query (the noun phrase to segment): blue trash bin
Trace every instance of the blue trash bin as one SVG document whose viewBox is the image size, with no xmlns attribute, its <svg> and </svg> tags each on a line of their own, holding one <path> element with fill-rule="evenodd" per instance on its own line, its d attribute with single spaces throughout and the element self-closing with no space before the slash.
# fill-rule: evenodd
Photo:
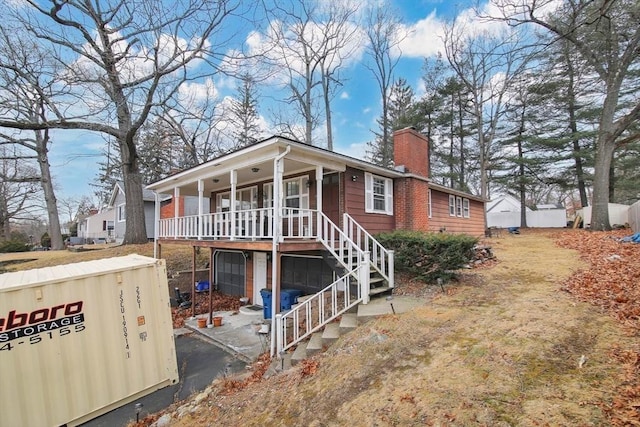
<svg viewBox="0 0 640 427">
<path fill-rule="evenodd" d="M 209 291 L 210 286 L 209 281 L 205 281 L 207 280 L 203 281 L 198 281 L 196 284 L 196 292 L 202 292 Z"/>
<path fill-rule="evenodd" d="M 261 289 L 260 292 L 263 302 L 263 314 L 265 319 L 269 319 L 271 318 L 272 308 L 272 291 L 269 289 Z"/>
<path fill-rule="evenodd" d="M 281 310 L 290 310 L 293 304 L 297 303 L 297 299 L 302 293 L 302 291 L 295 289 L 281 289 L 281 302 L 280 306 Z"/>
</svg>

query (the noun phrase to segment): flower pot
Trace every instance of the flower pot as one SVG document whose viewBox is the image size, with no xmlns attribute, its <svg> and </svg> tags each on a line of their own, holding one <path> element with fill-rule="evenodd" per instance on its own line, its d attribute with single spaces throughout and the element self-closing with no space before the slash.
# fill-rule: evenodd
<svg viewBox="0 0 640 427">
<path fill-rule="evenodd" d="M 207 324 L 207 319 L 205 318 L 198 318 L 197 321 L 198 327 L 201 328 L 206 328 Z"/>
<path fill-rule="evenodd" d="M 222 325 L 222 317 L 218 316 L 212 318 L 214 327 L 218 327 Z"/>
</svg>

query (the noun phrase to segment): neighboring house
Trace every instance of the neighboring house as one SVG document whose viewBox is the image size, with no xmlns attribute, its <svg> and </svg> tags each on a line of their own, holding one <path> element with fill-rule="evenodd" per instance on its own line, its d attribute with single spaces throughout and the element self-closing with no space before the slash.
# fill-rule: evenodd
<svg viewBox="0 0 640 427">
<path fill-rule="evenodd" d="M 116 182 L 112 191 L 108 204 L 114 211 L 114 237 L 116 242 L 120 243 L 123 241 L 126 228 L 126 200 L 123 182 Z M 145 220 L 145 225 L 147 238 L 151 240 L 154 236 L 155 210 L 155 193 L 147 189 L 143 189 L 143 197 Z"/>
<path fill-rule="evenodd" d="M 507 193 L 487 202 L 487 226 L 500 228 L 521 227 L 521 210 L 520 201 Z M 536 206 L 536 210 L 525 207 L 527 227 L 538 228 L 559 228 L 567 226 L 567 216 L 566 209 L 560 205 L 543 204 Z"/>
<path fill-rule="evenodd" d="M 83 239 L 84 242 L 89 243 L 99 239 L 111 242 L 115 241 L 114 226 L 115 228 L 115 210 L 110 206 L 106 206 L 100 211 L 92 211 L 90 215 L 84 218 L 78 223 L 77 236 Z"/>
<path fill-rule="evenodd" d="M 275 314 L 281 311 L 281 293 L 290 288 L 310 297 L 293 310 L 277 316 L 273 328 L 278 331 L 277 352 L 282 351 L 307 335 L 291 331 L 291 322 L 317 328 L 359 303 L 366 303 L 370 295 L 390 290 L 394 286 L 393 253 L 382 247 L 373 236 L 377 233 L 399 229 L 464 233 L 479 237 L 485 234 L 484 199 L 431 183 L 428 179 L 428 140 L 413 129 L 404 129 L 394 133 L 394 151 L 395 169 L 384 168 L 361 160 L 281 137 L 272 137 L 187 170 L 172 175 L 147 187 L 162 196 L 172 196 L 176 201 L 185 196 L 198 197 L 198 212 L 191 216 L 181 209 L 182 203 L 173 204 L 173 211 L 162 203 L 156 203 L 156 216 L 159 220 L 156 242 L 160 258 L 163 244 L 182 244 L 210 250 L 210 282 L 223 293 L 249 298 L 254 304 L 262 304 L 264 289 L 273 290 L 270 303 Z M 325 313 L 313 321 L 306 318 L 316 311 L 308 306 L 324 308 Z"/>
</svg>

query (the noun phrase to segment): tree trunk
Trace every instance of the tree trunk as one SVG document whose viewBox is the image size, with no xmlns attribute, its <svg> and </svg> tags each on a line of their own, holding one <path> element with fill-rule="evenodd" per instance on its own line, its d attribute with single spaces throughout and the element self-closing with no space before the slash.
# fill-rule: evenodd
<svg viewBox="0 0 640 427">
<path fill-rule="evenodd" d="M 609 201 L 609 170 L 611 165 L 612 157 L 615 147 L 614 143 L 606 140 L 606 133 L 600 132 L 598 139 L 595 161 L 593 190 L 593 201 L 591 221 L 591 230 L 604 231 L 611 230 L 608 207 Z"/>
<path fill-rule="evenodd" d="M 44 193 L 49 225 L 48 230 L 51 241 L 51 249 L 56 250 L 64 249 L 64 245 L 62 237 L 56 198 L 51 177 L 47 146 L 49 138 L 46 132 L 43 136 L 41 131 L 36 131 L 36 148 L 41 177 L 41 185 Z"/>
<path fill-rule="evenodd" d="M 125 212 L 126 216 L 126 224 L 123 244 L 142 244 L 148 242 L 145 219 L 143 195 L 142 191 L 143 187 L 142 176 L 139 169 L 135 146 L 132 137 L 130 141 L 120 141 L 122 157 L 124 163 L 122 168 L 124 189 L 126 198 Z"/>
<path fill-rule="evenodd" d="M 325 75 L 324 69 L 321 69 L 322 75 L 323 75 L 322 82 L 324 100 L 325 108 L 326 124 L 327 140 L 327 148 L 329 151 L 333 151 L 332 123 L 329 94 L 329 84 L 328 79 Z"/>
</svg>

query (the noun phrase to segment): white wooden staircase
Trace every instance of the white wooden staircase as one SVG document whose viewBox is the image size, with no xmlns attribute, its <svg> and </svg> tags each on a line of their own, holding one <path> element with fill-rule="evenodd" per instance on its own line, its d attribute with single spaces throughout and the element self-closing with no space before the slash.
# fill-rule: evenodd
<svg viewBox="0 0 640 427">
<path fill-rule="evenodd" d="M 309 352 L 317 352 L 340 336 L 340 330 L 344 331 L 357 327 L 356 312 L 358 305 L 368 303 L 370 296 L 391 291 L 394 285 L 393 251 L 388 251 L 347 214 L 343 217 L 344 229 L 340 229 L 323 214 L 318 212 L 317 240 L 323 244 L 327 251 L 327 256 L 334 260 L 338 279 L 316 294 L 299 298 L 299 302 L 289 311 L 277 314 L 275 318 L 275 355 L 282 359 L 296 347 L 295 352 L 300 352 L 293 360 L 301 360 L 307 357 Z"/>
</svg>

